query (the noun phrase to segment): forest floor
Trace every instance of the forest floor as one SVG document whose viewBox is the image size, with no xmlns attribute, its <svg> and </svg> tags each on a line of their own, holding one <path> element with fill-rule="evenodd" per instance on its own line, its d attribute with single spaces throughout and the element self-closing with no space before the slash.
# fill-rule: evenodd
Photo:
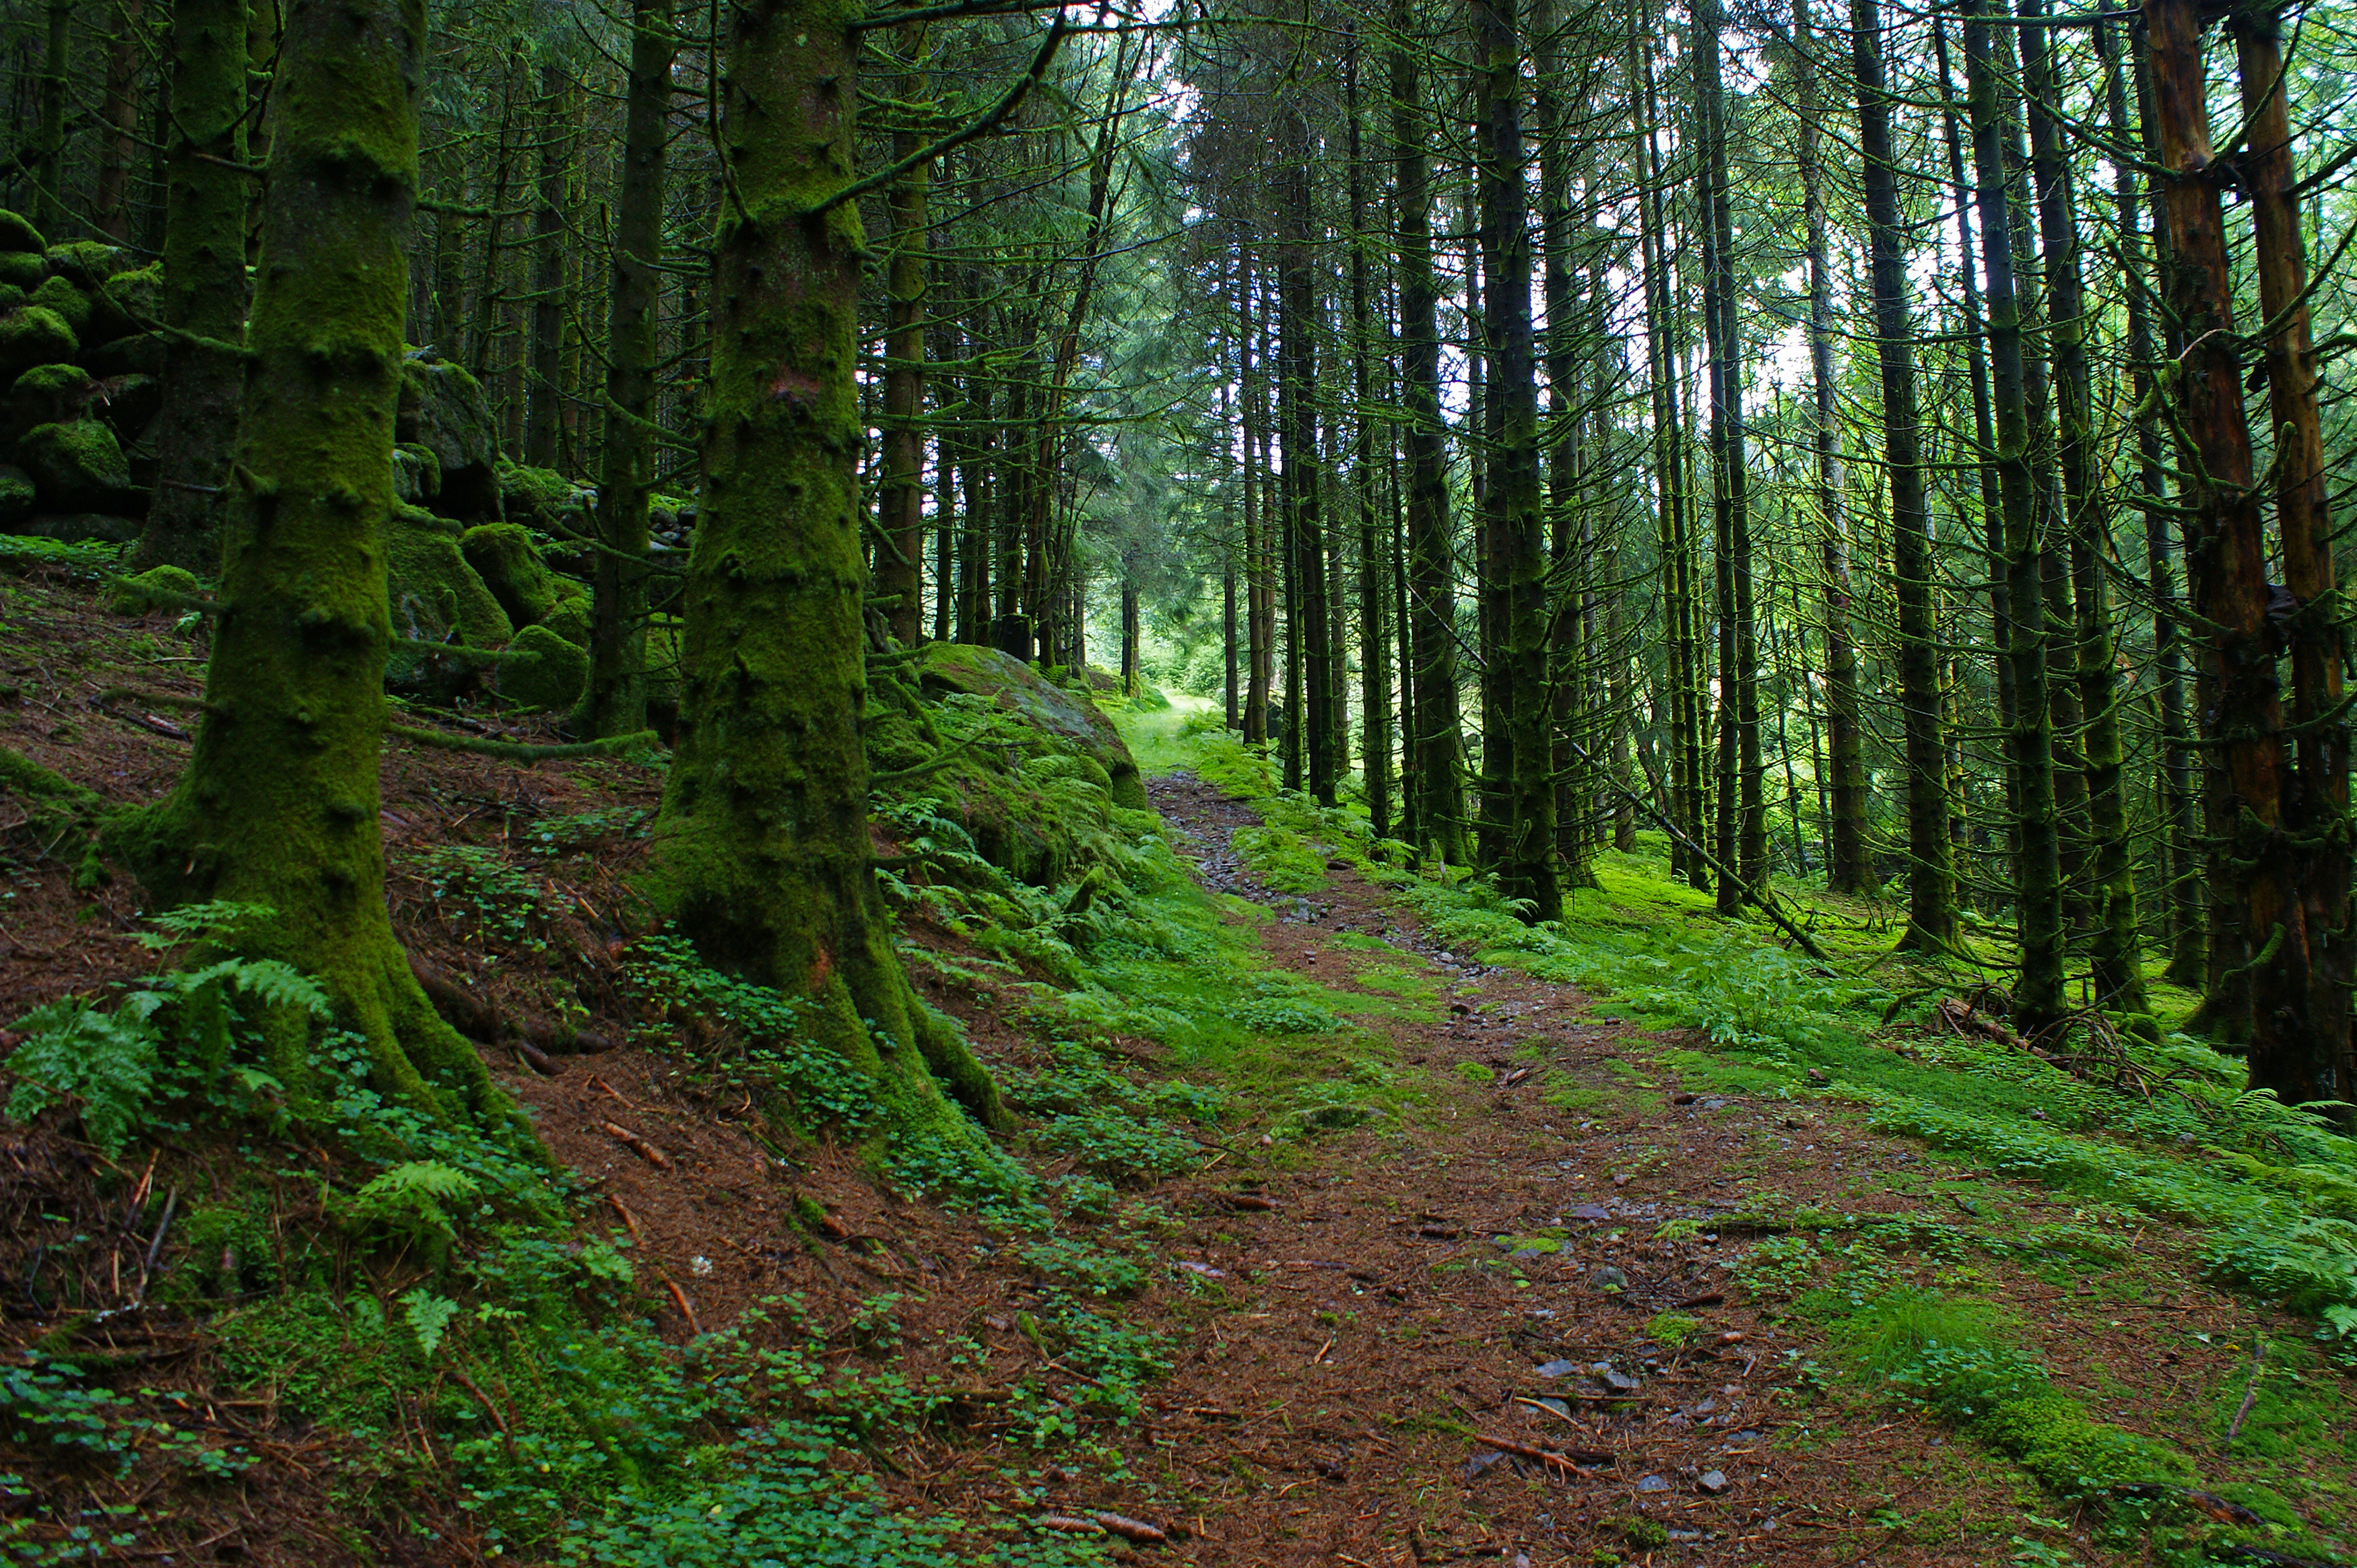
<svg viewBox="0 0 2357 1568">
<path fill-rule="evenodd" d="M 9 1127 L 0 1165 L 0 1338 L 24 1366 L 67 1369 L 0 1387 L 0 1541 L 10 1562 L 1047 1563 L 1143 1559 L 1213 1565 L 2347 1562 L 2357 1474 L 2357 1364 L 2309 1319 L 2209 1283 L 2229 1237 L 2262 1250 L 2281 1240 L 2283 1209 L 2202 1151 L 2255 1134 L 2186 1086 L 2218 1059 L 2178 1047 L 2191 1068 L 2053 1064 L 1989 1034 L 1939 978 L 1895 975 L 1870 959 L 1888 936 L 1873 909 L 1822 902 L 1813 913 L 1838 974 L 1712 916 L 1654 855 L 1606 854 L 1559 932 L 1531 935 L 1477 886 L 1412 879 L 1372 856 L 1349 816 L 1270 789 L 1265 770 L 1190 711 L 1119 712 L 1178 867 L 1082 961 L 913 902 L 902 950 L 929 1001 L 958 1019 L 1032 1130 L 1016 1143 L 1035 1218 L 1011 1222 L 880 1177 L 872 1153 L 780 1133 L 734 1078 L 644 1024 L 628 885 L 645 854 L 660 768 L 651 758 L 519 768 L 451 751 L 388 746 L 385 815 L 395 925 L 414 952 L 519 1018 L 575 1016 L 602 1052 L 544 1062 L 489 1053 L 568 1175 L 567 1256 L 608 1237 L 635 1259 L 635 1285 L 580 1297 L 649 1329 L 637 1413 L 597 1440 L 655 1456 L 597 1481 L 596 1444 L 534 1447 L 533 1423 L 583 1420 L 542 1386 L 493 1285 L 463 1287 L 413 1253 L 325 1245 L 305 1277 L 238 1260 L 240 1212 L 290 1258 L 290 1237 L 326 1233 L 317 1171 L 209 1142 L 203 1127 L 162 1122 L 143 1152 L 109 1161 L 56 1112 Z M 0 660 L 5 744 L 120 805 L 156 798 L 187 755 L 170 705 L 111 693 L 194 693 L 194 660 L 167 618 L 103 615 L 86 579 L 38 572 L 9 587 Z M 152 958 L 135 887 L 76 880 L 79 852 L 12 830 L 0 936 L 5 1015 L 132 980 Z M 759 1444 L 664 1404 L 754 1357 L 791 1381 L 798 1462 L 824 1473 L 771 1487 Z M 427 1285 L 484 1300 L 414 1344 L 395 1326 Z M 761 1546 L 782 1510 L 827 1512 L 826 1552 Z M 64 1462 L 40 1434 L 67 1408 L 113 1466 Z M 113 1379 L 111 1396 L 73 1393 L 72 1376 Z"/>
</svg>

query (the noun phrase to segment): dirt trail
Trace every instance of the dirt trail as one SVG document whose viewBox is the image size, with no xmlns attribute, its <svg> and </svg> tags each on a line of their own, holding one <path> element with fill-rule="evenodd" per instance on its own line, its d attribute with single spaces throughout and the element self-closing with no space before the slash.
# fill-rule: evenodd
<svg viewBox="0 0 2357 1568">
<path fill-rule="evenodd" d="M 1389 1025 L 1404 1063 L 1423 1065 L 1431 1085 L 1427 1115 L 1407 1135 L 1369 1128 L 1313 1143 L 1308 1156 L 1203 1173 L 1200 1213 L 1175 1248 L 1180 1265 L 1219 1287 L 1173 1308 L 1192 1332 L 1176 1377 L 1156 1390 L 1155 1467 L 1206 1499 L 1176 1555 L 1200 1564 L 1402 1563 L 1488 1555 L 1533 1564 L 1629 1563 L 1983 1563 L 2004 1555 L 1983 1530 L 2019 1512 L 1996 1467 L 1912 1420 L 1843 1431 L 1798 1388 L 1808 1346 L 1746 1302 L 1727 1266 L 1750 1237 L 1710 1230 L 1711 1213 L 1822 1187 L 1813 1112 L 1728 1095 L 1687 1095 L 1653 1059 L 1664 1043 L 1594 1009 L 1580 993 L 1437 950 L 1383 891 L 1338 865 L 1314 898 L 1271 893 L 1246 877 L 1229 841 L 1254 812 L 1200 782 L 1178 774 L 1150 785 L 1155 805 L 1207 885 L 1272 908 L 1262 935 L 1272 962 L 1341 990 L 1361 990 L 1345 932 L 1388 940 L 1384 965 L 1406 965 L 1444 987 L 1448 1022 Z M 1953 1548 L 1905 1539 L 1874 1514 L 1947 1509 L 1960 1523 Z M 1839 1158 L 1850 1168 L 1921 1162 L 1914 1151 L 1846 1131 Z M 1688 1337 L 1648 1334 L 1665 1312 L 1700 1320 Z M 1691 1238 L 1651 1240 L 1663 1220 L 1702 1218 Z M 1569 1468 L 1523 1456 L 1506 1444 L 1571 1455 Z"/>
</svg>

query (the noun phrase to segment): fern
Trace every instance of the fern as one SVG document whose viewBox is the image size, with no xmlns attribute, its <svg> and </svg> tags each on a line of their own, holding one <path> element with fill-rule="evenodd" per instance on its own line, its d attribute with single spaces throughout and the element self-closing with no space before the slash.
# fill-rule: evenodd
<svg viewBox="0 0 2357 1568">
<path fill-rule="evenodd" d="M 110 1160 L 118 1156 L 143 1118 L 159 1068 L 159 1033 L 145 1016 L 111 1015 L 94 1009 L 84 998 L 68 998 L 47 1005 L 19 1020 L 15 1026 L 30 1036 L 8 1058 L 7 1069 L 18 1078 L 5 1108 L 10 1118 L 25 1122 L 62 1101 L 81 1101 L 83 1129 L 90 1139 Z"/>
<path fill-rule="evenodd" d="M 458 1227 L 445 1206 L 479 1197 L 482 1187 L 476 1178 L 442 1161 L 406 1161 L 383 1172 L 358 1189 L 343 1205 L 343 1219 L 357 1231 L 379 1227 L 402 1238 L 432 1246 L 456 1240 Z"/>
</svg>

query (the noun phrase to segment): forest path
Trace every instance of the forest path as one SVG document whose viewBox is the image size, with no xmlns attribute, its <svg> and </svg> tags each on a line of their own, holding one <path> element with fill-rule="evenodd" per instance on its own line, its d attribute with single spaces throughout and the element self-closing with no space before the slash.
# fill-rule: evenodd
<svg viewBox="0 0 2357 1568">
<path fill-rule="evenodd" d="M 1985 1563 L 2003 1560 L 2024 1502 L 2007 1468 L 1911 1416 L 1855 1429 L 1811 1392 L 1807 1326 L 1761 1308 L 1729 1273 L 1753 1234 L 1711 1218 L 1786 1205 L 1900 1208 L 1877 1173 L 1925 1162 L 1917 1151 L 1844 1126 L 1819 1150 L 1838 1113 L 1784 1101 L 1684 1092 L 1662 1058 L 1679 1043 L 1625 1024 L 1574 989 L 1470 961 L 1435 944 L 1394 897 L 1336 861 L 1312 897 L 1272 892 L 1251 879 L 1231 840 L 1258 820 L 1251 807 L 1182 772 L 1151 780 L 1152 801 L 1206 886 L 1268 908 L 1258 934 L 1272 964 L 1370 1000 L 1367 1072 L 1396 1072 L 1421 1092 L 1399 1122 L 1265 1146 L 1204 1176 L 1200 1215 L 1178 1243 L 1184 1270 L 1202 1270 L 1194 1343 L 1161 1395 L 1154 1442 L 1197 1492 L 1212 1494 L 1178 1553 L 1199 1564 L 1430 1563 L 1479 1556 L 1547 1565 L 1602 1563 Z M 1569 1471 L 1480 1439 L 1568 1455 Z"/>
</svg>

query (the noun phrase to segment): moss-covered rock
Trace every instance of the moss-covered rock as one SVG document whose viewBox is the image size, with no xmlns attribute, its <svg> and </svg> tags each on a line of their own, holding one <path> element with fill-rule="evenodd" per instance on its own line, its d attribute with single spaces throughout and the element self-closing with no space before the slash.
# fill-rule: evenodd
<svg viewBox="0 0 2357 1568">
<path fill-rule="evenodd" d="M 591 602 L 587 593 L 562 598 L 539 624 L 578 647 L 587 649 L 591 628 Z"/>
<path fill-rule="evenodd" d="M 414 359 L 404 362 L 404 385 L 395 425 L 398 442 L 423 446 L 432 451 L 439 472 L 438 506 L 443 514 L 471 521 L 499 517 L 498 429 L 483 388 L 461 367 L 443 360 Z"/>
<path fill-rule="evenodd" d="M 33 478 L 42 504 L 58 511 L 124 510 L 131 485 L 129 467 L 113 432 L 98 421 L 84 419 L 40 424 L 27 431 L 17 442 L 16 462 Z"/>
<path fill-rule="evenodd" d="M 150 332 L 131 335 L 82 351 L 77 360 L 92 376 L 102 380 L 119 375 L 135 374 L 161 377 L 165 362 L 165 343 L 161 334 Z"/>
<path fill-rule="evenodd" d="M 106 596 L 108 612 L 119 616 L 141 616 L 156 608 L 178 609 L 175 598 L 203 596 L 203 583 L 192 573 L 177 565 L 164 564 L 114 582 Z M 160 590 L 165 596 L 159 597 L 149 590 Z"/>
<path fill-rule="evenodd" d="M 11 527 L 32 513 L 37 503 L 37 489 L 30 477 L 20 468 L 11 465 L 0 465 L 0 528 Z"/>
<path fill-rule="evenodd" d="M 70 327 L 52 310 L 27 304 L 0 316 L 0 378 L 10 381 L 36 365 L 75 361 L 80 352 L 80 340 Z"/>
<path fill-rule="evenodd" d="M 393 456 L 394 491 L 398 501 L 421 506 L 436 499 L 440 487 L 440 467 L 433 450 L 418 443 L 395 446 Z"/>
<path fill-rule="evenodd" d="M 494 523 L 468 528 L 461 542 L 467 558 L 517 626 L 536 624 L 545 618 L 562 597 L 556 577 L 543 561 L 528 530 L 519 523 Z"/>
<path fill-rule="evenodd" d="M 1148 806 L 1139 769 L 1112 721 L 1084 694 L 1052 684 L 1030 667 L 997 650 L 974 645 L 934 641 L 922 648 L 917 668 L 921 688 L 931 695 L 954 692 L 989 698 L 996 706 L 1064 741 L 1097 764 L 1106 776 L 1114 806 L 1141 811 Z"/>
<path fill-rule="evenodd" d="M 101 241 L 84 240 L 50 246 L 45 254 L 49 272 L 84 288 L 91 287 L 119 272 L 125 254 L 120 248 Z"/>
<path fill-rule="evenodd" d="M 46 263 L 39 255 L 16 253 L 0 253 L 0 283 L 16 291 L 20 296 L 27 296 L 48 277 Z"/>
<path fill-rule="evenodd" d="M 24 289 L 11 283 L 0 282 L 0 315 L 13 310 L 27 303 L 28 296 Z"/>
<path fill-rule="evenodd" d="M 68 279 L 52 275 L 31 292 L 27 303 L 53 312 L 71 328 L 79 340 L 94 340 L 90 333 L 94 307 L 90 295 Z"/>
<path fill-rule="evenodd" d="M 582 532 L 587 510 L 594 505 L 595 491 L 577 485 L 553 470 L 519 465 L 501 465 L 500 472 L 503 514 L 509 521 L 525 522 L 554 534 Z"/>
<path fill-rule="evenodd" d="M 12 210 L 0 209 L 0 253 L 29 253 L 38 257 L 48 250 L 48 242 L 29 220 Z"/>
<path fill-rule="evenodd" d="M 455 630 L 460 641 L 474 647 L 495 647 L 511 639 L 514 625 L 465 555 L 459 543 L 463 526 L 412 507 L 397 506 L 388 522 L 384 537 L 388 575 L 388 597 L 395 636 L 428 642 L 447 641 Z M 412 672 L 420 657 L 413 650 L 397 650 L 387 675 L 396 686 Z"/>
<path fill-rule="evenodd" d="M 93 326 L 85 341 L 102 342 L 144 330 L 161 318 L 163 292 L 162 263 L 158 263 L 133 271 L 115 274 L 91 291 Z"/>
<path fill-rule="evenodd" d="M 507 650 L 512 657 L 497 665 L 496 684 L 501 697 L 524 706 L 553 711 L 569 711 L 578 700 L 587 682 L 589 666 L 587 653 L 545 626 L 528 626 L 516 635 Z"/>
<path fill-rule="evenodd" d="M 6 428 L 13 435 L 43 424 L 78 420 L 99 393 L 98 381 L 73 364 L 53 363 L 31 367 L 16 378 L 7 394 L 5 408 Z"/>
</svg>

